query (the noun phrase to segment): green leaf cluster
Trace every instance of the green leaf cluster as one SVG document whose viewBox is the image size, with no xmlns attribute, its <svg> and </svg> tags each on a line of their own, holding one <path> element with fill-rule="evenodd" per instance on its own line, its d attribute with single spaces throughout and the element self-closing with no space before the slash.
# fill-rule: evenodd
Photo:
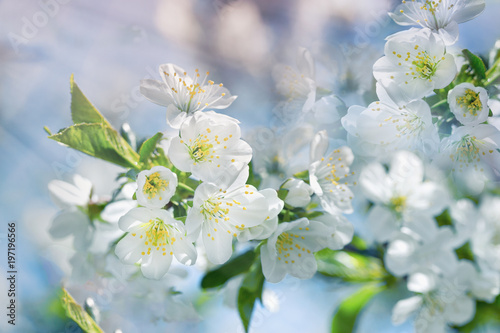
<svg viewBox="0 0 500 333">
<path fill-rule="evenodd" d="M 46 131 L 50 134 L 49 138 L 67 146 L 89 155 L 129 169 L 141 170 L 156 165 L 163 165 L 169 163 L 165 157 L 159 158 L 155 152 L 158 152 L 158 144 L 162 138 L 162 133 L 158 133 L 144 142 L 136 153 L 128 141 L 129 137 L 125 137 L 112 127 L 110 123 L 86 97 L 74 81 L 74 77 L 72 75 L 70 80 L 71 96 L 71 111 L 72 119 L 74 124 L 61 130 L 55 134 L 51 134 L 47 128 Z M 164 155 L 163 150 L 160 155 Z"/>
</svg>

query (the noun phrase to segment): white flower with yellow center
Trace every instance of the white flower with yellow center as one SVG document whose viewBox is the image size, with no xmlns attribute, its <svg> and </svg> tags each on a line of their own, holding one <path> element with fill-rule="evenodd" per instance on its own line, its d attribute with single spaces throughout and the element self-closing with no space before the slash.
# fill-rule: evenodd
<svg viewBox="0 0 500 333">
<path fill-rule="evenodd" d="M 286 104 L 289 113 L 291 109 L 298 109 L 304 113 L 312 109 L 316 99 L 316 83 L 314 79 L 315 75 L 315 65 L 311 54 L 306 48 L 299 48 L 297 55 L 297 70 L 287 65 L 277 65 L 273 71 L 273 75 L 277 83 L 277 89 L 280 94 L 286 98 Z"/>
<path fill-rule="evenodd" d="M 193 201 L 193 206 L 188 212 L 186 226 L 191 240 L 196 240 L 201 232 L 203 242 L 208 259 L 215 264 L 221 264 L 227 261 L 232 253 L 232 240 L 244 232 L 243 239 L 248 240 L 252 234 L 245 231 L 268 223 L 271 229 L 277 224 L 274 220 L 283 206 L 283 202 L 278 198 L 275 190 L 265 190 L 259 191 L 254 187 L 244 183 L 244 179 L 240 177 L 226 191 L 215 185 L 208 183 L 203 183 L 197 187 Z M 254 230 L 256 237 L 261 238 L 263 234 L 270 234 L 264 227 L 261 231 Z"/>
<path fill-rule="evenodd" d="M 430 181 L 424 181 L 424 166 L 422 162 L 415 154 L 405 151 L 399 151 L 393 157 L 388 174 L 381 163 L 372 163 L 363 168 L 359 178 L 359 182 L 366 198 L 375 204 L 370 211 L 368 219 L 376 240 L 383 242 L 390 240 L 401 227 L 411 227 L 419 220 L 415 218 L 415 214 L 422 215 L 428 218 L 438 215 L 448 205 L 449 195 L 445 187 L 440 184 Z"/>
<path fill-rule="evenodd" d="M 485 5 L 485 0 L 438 0 L 434 1 L 426 0 L 403 0 L 401 5 L 396 8 L 394 12 L 389 14 L 394 21 L 401 25 L 417 25 L 423 28 L 428 28 L 439 35 L 447 45 L 453 45 L 458 39 L 459 33 L 458 24 L 473 19 L 483 12 Z"/>
<path fill-rule="evenodd" d="M 484 122 L 488 119 L 489 110 L 488 101 L 488 93 L 483 87 L 476 87 L 470 83 L 462 83 L 453 88 L 448 94 L 448 103 L 452 112 L 461 124 L 466 125 L 474 126 Z"/>
<path fill-rule="evenodd" d="M 373 73 L 376 80 L 382 82 L 385 86 L 392 82 L 398 84 L 410 100 L 424 97 L 432 93 L 434 89 L 438 89 L 446 87 L 455 77 L 457 70 L 453 55 L 446 53 L 445 44 L 428 29 L 416 30 L 418 29 L 411 29 L 388 37 L 388 40 L 385 46 L 385 56 L 380 59 L 374 64 Z"/>
<path fill-rule="evenodd" d="M 282 210 L 284 206 L 283 200 L 279 199 L 276 190 L 267 188 L 269 189 L 260 190 L 259 193 L 265 196 L 268 202 L 269 208 L 269 213 L 264 223 L 258 225 L 250 228 L 245 228 L 239 233 L 237 237 L 238 241 L 243 242 L 253 240 L 262 240 L 268 238 L 276 229 L 278 225 L 278 215 Z"/>
<path fill-rule="evenodd" d="M 461 174 L 462 173 L 474 172 L 483 173 L 488 170 L 495 170 L 500 171 L 500 154 L 499 150 L 500 144 L 500 132 L 495 126 L 484 124 L 480 124 L 476 126 L 460 126 L 453 131 L 451 136 L 442 141 L 440 149 L 440 155 L 436 160 L 441 166 L 450 168 L 453 172 Z"/>
<path fill-rule="evenodd" d="M 352 227 L 343 217 L 335 218 L 329 215 L 327 215 L 320 221 L 310 220 L 302 218 L 292 222 L 287 222 L 279 224 L 275 232 L 268 238 L 267 242 L 260 248 L 263 273 L 267 281 L 274 283 L 278 283 L 288 274 L 301 279 L 310 279 L 315 273 L 318 267 L 313 253 L 322 249 L 327 248 L 336 250 L 341 248 L 352 239 Z M 346 228 L 346 223 L 350 226 Z"/>
<path fill-rule="evenodd" d="M 149 170 L 141 171 L 137 177 L 137 185 L 138 187 L 136 193 L 137 200 L 140 205 L 150 208 L 161 208 L 166 205 L 174 194 L 178 183 L 177 179 L 177 175 L 168 169 L 162 166 L 155 166 Z"/>
<path fill-rule="evenodd" d="M 115 253 L 122 262 L 126 264 L 133 264 L 140 263 L 142 273 L 146 278 L 155 279 L 161 279 L 168 271 L 174 255 L 180 263 L 187 265 L 192 265 L 196 261 L 197 253 L 192 243 L 188 240 L 184 226 L 180 221 L 175 220 L 170 212 L 162 209 L 151 209 L 143 207 L 139 207 L 131 210 L 119 220 L 120 229 L 128 233 L 118 243 L 115 249 Z"/>
<path fill-rule="evenodd" d="M 180 67 L 173 64 L 165 64 L 158 67 L 162 81 L 158 81 L 150 79 L 142 80 L 140 90 L 143 95 L 152 102 L 163 106 L 167 106 L 167 123 L 174 128 L 179 128 L 183 121 L 197 111 L 202 111 L 208 109 L 223 109 L 228 107 L 236 98 L 236 96 L 232 96 L 227 89 L 223 87 L 222 83 L 216 85 L 212 80 L 208 80 L 209 71 L 202 75 L 196 68 L 193 79 L 190 77 L 185 70 Z"/>
<path fill-rule="evenodd" d="M 260 188 L 271 188 L 278 189 L 285 180 L 294 174 L 302 171 L 308 167 L 309 160 L 307 160 L 308 148 L 311 140 L 314 135 L 314 129 L 310 126 L 306 125 L 293 128 L 286 127 L 284 132 L 276 132 L 267 128 L 258 128 L 248 134 L 246 137 L 253 150 L 252 164 L 254 172 L 262 178 Z"/>
<path fill-rule="evenodd" d="M 237 175 L 250 161 L 252 157 L 252 149 L 246 142 L 240 139 L 241 135 L 240 128 L 236 119 L 210 111 L 205 113 L 199 112 L 195 113 L 194 116 L 184 122 L 180 129 L 180 137 L 173 138 L 168 153 L 170 159 L 174 166 L 183 171 L 192 172 L 193 176 L 198 178 L 203 181 L 208 181 L 216 183 L 220 183 L 220 179 L 226 177 L 228 172 Z"/>
<path fill-rule="evenodd" d="M 462 261 L 454 266 L 454 268 L 444 271 L 438 272 L 431 270 L 423 270 L 412 275 L 408 279 L 408 289 L 417 293 L 418 295 L 399 301 L 395 306 L 393 310 L 392 320 L 394 324 L 398 325 L 406 321 L 409 316 L 415 313 L 417 314 L 415 322 L 415 332 L 420 333 L 424 333 L 445 332 L 448 324 L 462 326 L 474 318 L 476 307 L 475 301 L 471 296 L 469 292 L 473 283 L 474 269 L 470 262 Z"/>
<path fill-rule="evenodd" d="M 352 213 L 352 204 L 353 194 L 349 187 L 349 177 L 353 175 L 349 170 L 354 158 L 353 154 L 350 148 L 345 146 L 336 149 L 326 156 L 325 154 L 328 148 L 328 139 L 325 131 L 321 131 L 316 135 L 311 144 L 311 163 L 309 167 L 309 171 L 310 185 L 314 192 L 319 197 L 323 209 L 329 213 L 334 214 L 341 212 L 348 213 Z"/>
<path fill-rule="evenodd" d="M 350 107 L 346 116 L 342 118 L 342 123 L 344 127 L 352 137 L 361 142 L 370 145 L 374 145 L 377 147 L 369 153 L 373 155 L 403 149 L 414 151 L 421 151 L 427 153 L 433 152 L 439 143 L 439 138 L 437 128 L 432 122 L 432 116 L 431 111 L 427 103 L 422 100 L 416 100 L 399 106 L 390 100 L 385 100 L 372 103 L 367 107 L 355 106 Z"/>
</svg>

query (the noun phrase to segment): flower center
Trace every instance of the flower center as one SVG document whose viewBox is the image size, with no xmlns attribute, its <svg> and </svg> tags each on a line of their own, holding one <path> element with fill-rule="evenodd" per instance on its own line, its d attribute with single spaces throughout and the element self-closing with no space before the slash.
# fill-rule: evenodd
<svg viewBox="0 0 500 333">
<path fill-rule="evenodd" d="M 476 137 L 472 137 L 468 135 L 466 135 L 459 141 L 455 143 L 456 153 L 450 156 L 454 161 L 462 163 L 470 163 L 476 160 L 480 160 L 478 157 L 479 152 L 478 141 Z"/>
<path fill-rule="evenodd" d="M 406 206 L 406 196 L 398 196 L 390 199 L 390 205 L 391 209 L 398 213 L 402 213 L 404 210 Z"/>
<path fill-rule="evenodd" d="M 213 80 L 207 80 L 209 74 L 208 70 L 205 76 L 202 80 L 198 69 L 196 69 L 193 81 L 187 74 L 187 72 L 179 73 L 175 72 L 171 73 L 164 72 L 164 74 L 173 80 L 167 84 L 171 91 L 177 106 L 182 111 L 188 113 L 196 111 L 200 111 L 213 104 L 225 96 L 225 93 L 221 93 L 218 97 L 214 96 L 217 87 L 223 87 L 222 83 L 215 85 Z"/>
<path fill-rule="evenodd" d="M 288 102 L 298 98 L 307 96 L 310 90 L 309 86 L 305 80 L 305 75 L 297 73 L 296 71 L 289 66 L 286 65 L 282 80 L 279 84 L 282 90 L 284 95 L 288 98 Z"/>
<path fill-rule="evenodd" d="M 326 176 L 324 178 L 327 182 L 328 183 L 336 186 L 340 184 L 338 183 L 340 179 L 341 178 L 336 175 L 337 170 L 337 166 L 333 160 L 334 159 L 333 157 L 329 157 L 327 162 L 324 168 L 324 172 L 326 172 Z M 326 161 L 324 157 L 321 159 L 321 163 Z M 338 153 L 338 150 L 334 151 Z M 331 193 L 334 190 L 330 190 Z"/>
<path fill-rule="evenodd" d="M 397 137 L 405 136 L 411 134 L 415 135 L 415 136 L 419 134 L 422 130 L 423 121 L 416 115 L 412 113 L 408 112 L 404 112 L 402 115 L 402 123 L 398 120 L 396 121 L 400 123 L 395 127 L 398 132 Z"/>
<path fill-rule="evenodd" d="M 439 61 L 435 62 L 426 51 L 419 52 L 416 56 L 416 60 L 413 61 L 412 64 L 415 65 L 415 69 L 419 74 L 420 78 L 430 80 L 434 75 L 436 71 L 437 66 L 439 63 Z"/>
<path fill-rule="evenodd" d="M 445 304 L 443 300 L 444 293 L 441 291 L 432 291 L 424 295 L 423 299 L 424 307 L 428 312 L 430 315 L 434 316 L 438 313 L 442 313 L 443 312 L 445 308 Z"/>
<path fill-rule="evenodd" d="M 142 252 L 141 255 L 150 255 L 152 251 L 157 251 L 162 253 L 163 256 L 167 254 L 167 250 L 165 246 L 169 245 L 170 246 L 175 243 L 176 239 L 174 236 L 174 231 L 179 231 L 174 227 L 165 223 L 160 218 L 156 218 L 150 220 L 141 227 L 146 229 L 145 234 L 145 238 L 144 244 L 148 246 L 147 252 Z M 169 255 L 173 255 L 173 251 L 170 251 Z M 133 232 L 132 236 L 137 236 Z M 143 235 L 140 235 L 140 238 L 143 238 Z"/>
<path fill-rule="evenodd" d="M 456 101 L 458 105 L 462 107 L 467 109 L 468 113 L 473 116 L 477 116 L 477 112 L 481 110 L 482 108 L 482 104 L 479 97 L 479 93 L 477 93 L 474 91 L 470 89 L 466 89 L 465 94 L 462 96 L 456 98 Z M 466 113 L 464 113 L 463 116 L 466 117 Z"/>
<path fill-rule="evenodd" d="M 161 179 L 159 172 L 155 172 L 148 176 L 146 176 L 146 181 L 143 187 L 143 193 L 148 196 L 148 200 L 156 197 L 156 195 L 163 191 L 168 187 L 169 183 L 168 181 Z M 161 196 L 159 199 L 162 200 Z"/>
<path fill-rule="evenodd" d="M 199 135 L 192 143 L 186 145 L 191 158 L 195 163 L 202 162 L 206 161 L 210 154 L 210 149 L 214 148 L 212 144 L 208 142 L 210 141 L 206 135 L 204 136 Z"/>
<path fill-rule="evenodd" d="M 210 220 L 214 219 L 218 224 L 218 219 L 222 219 L 226 220 L 229 219 L 225 216 L 229 213 L 229 208 L 221 208 L 222 202 L 219 198 L 210 198 L 204 202 L 201 207 L 201 212 L 205 217 L 206 219 Z"/>
<path fill-rule="evenodd" d="M 288 232 L 284 232 L 278 236 L 277 241 L 275 247 L 278 253 L 278 260 L 282 261 L 282 256 L 286 265 L 290 262 L 295 263 L 294 257 L 296 259 L 302 258 L 302 253 L 308 252 L 306 253 L 310 254 L 312 252 L 303 245 L 299 244 L 298 240 L 305 240 L 305 236 L 301 236 Z M 307 226 L 305 229 L 307 232 L 309 229 Z M 304 228 L 298 228 L 301 230 Z"/>
<path fill-rule="evenodd" d="M 429 11 L 432 15 L 435 15 L 436 10 L 441 2 L 442 2 L 442 0 L 436 1 L 431 1 L 427 0 L 423 6 L 422 5 L 421 9 Z"/>
</svg>

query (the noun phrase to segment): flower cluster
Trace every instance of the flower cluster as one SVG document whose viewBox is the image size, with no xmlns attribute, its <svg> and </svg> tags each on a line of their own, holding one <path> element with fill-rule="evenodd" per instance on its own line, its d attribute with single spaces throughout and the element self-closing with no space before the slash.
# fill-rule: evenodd
<svg viewBox="0 0 500 333">
<path fill-rule="evenodd" d="M 354 159 L 349 147 L 340 147 L 325 155 L 328 143 L 325 130 L 315 136 L 311 148 L 310 181 L 291 177 L 280 181 L 281 196 L 276 189 L 269 188 L 257 189 L 258 183 L 250 172 L 249 164 L 252 159 L 252 147 L 242 139 L 238 120 L 207 109 L 228 107 L 235 99 L 225 88 L 206 78 L 202 80 L 197 69 L 194 80 L 183 70 L 174 64 L 160 65 L 161 82 L 153 80 L 142 81 L 141 91 L 151 101 L 167 107 L 167 124 L 176 129 L 178 134 L 170 138 L 166 153 L 159 145 L 151 151 L 153 155 L 141 165 L 122 175 L 126 183 L 133 184 L 135 191 L 131 205 L 118 211 L 118 226 L 124 233 L 112 246 L 117 257 L 125 264 L 139 265 L 144 276 L 150 279 L 163 279 L 171 266 L 173 256 L 180 264 L 191 265 L 196 263 L 199 247 L 210 263 L 219 265 L 224 264 L 232 257 L 235 242 L 260 241 L 259 256 L 262 263 L 262 273 L 269 282 L 279 282 L 287 273 L 300 278 L 310 278 L 316 271 L 314 253 L 325 248 L 338 250 L 351 241 L 354 229 L 341 214 L 352 212 L 351 204 L 353 194 L 349 187 L 349 167 Z M 50 187 L 56 196 L 60 191 L 71 192 L 70 202 L 79 207 L 87 205 L 92 183 L 77 177 L 75 186 L 62 182 L 58 189 L 56 180 Z M 314 209 L 316 205 L 308 207 L 314 194 L 320 199 L 323 210 Z M 73 208 L 75 216 L 72 220 L 88 219 L 84 212 Z M 79 229 L 92 228 L 93 218 L 79 223 Z M 75 239 L 81 241 L 93 237 L 90 233 L 81 231 Z M 102 203 L 107 209 L 117 200 L 113 199 Z M 53 230 L 60 224 L 59 216 L 54 222 Z M 162 155 L 161 161 L 153 158 Z"/>
<path fill-rule="evenodd" d="M 474 72 L 474 56 L 464 51 L 467 64 L 460 68 L 459 61 L 460 55 L 452 55 L 448 49 L 458 41 L 458 24 L 476 17 L 484 8 L 484 1 L 457 1 L 405 1 L 390 15 L 397 24 L 420 26 L 388 36 L 385 48 L 385 55 L 373 64 L 373 75 L 377 82 L 377 100 L 367 107 L 351 106 L 342 123 L 348 134 L 348 141 L 355 154 L 366 161 L 358 178 L 362 194 L 371 205 L 366 216 L 367 226 L 376 241 L 383 245 L 383 258 L 386 269 L 394 277 L 406 279 L 408 289 L 417 295 L 397 302 L 393 311 L 393 322 L 399 325 L 412 315 L 416 315 L 415 328 L 417 332 L 443 332 L 447 325 L 461 326 L 474 319 L 476 300 L 491 303 L 500 293 L 500 273 L 487 254 L 493 251 L 491 239 L 499 216 L 493 218 L 493 203 L 499 199 L 486 194 L 490 181 L 498 178 L 500 132 L 498 128 L 488 123 L 491 105 L 487 90 L 488 82 L 463 74 Z M 467 199 L 459 199 L 471 194 L 481 206 Z"/>
<path fill-rule="evenodd" d="M 397 300 L 392 312 L 393 323 L 398 325 L 413 317 L 416 332 L 440 332 L 469 323 L 477 326 L 476 304 L 498 312 L 500 288 L 500 198 L 497 184 L 500 179 L 500 128 L 498 119 L 500 63 L 500 51 L 493 52 L 489 66 L 467 49 L 458 55 L 451 47 L 459 41 L 459 23 L 473 19 L 485 9 L 484 0 L 406 0 L 389 15 L 397 24 L 415 26 L 387 37 L 383 57 L 370 63 L 374 82 L 370 100 L 347 104 L 352 96 L 341 99 L 339 86 L 347 86 L 346 77 L 331 74 L 324 52 L 315 57 L 311 51 L 300 47 L 295 66 L 278 64 L 273 72 L 280 100 L 273 113 L 281 121 L 270 128 L 258 128 L 245 136 L 237 119 L 213 110 L 229 108 L 237 97 L 196 69 L 192 76 L 175 64 L 163 64 L 159 69 L 161 80 L 142 80 L 140 90 L 147 99 L 166 108 L 167 138 L 160 132 L 138 145 L 130 136 L 119 134 L 92 105 L 74 109 L 74 117 L 97 132 L 92 155 L 128 169 L 118 176 L 119 188 L 111 197 L 96 196 L 90 181 L 76 175 L 71 184 L 58 180 L 49 183 L 50 196 L 62 210 L 55 218 L 49 233 L 57 240 L 72 235 L 76 253 L 71 262 L 96 267 L 92 274 L 110 274 L 104 259 L 109 255 L 148 279 L 171 280 L 176 268 L 193 265 L 206 271 L 200 285 L 204 289 L 238 286 L 238 305 L 246 330 L 255 301 L 263 297 L 264 282 L 279 283 L 288 275 L 301 279 L 311 279 L 316 272 L 348 282 L 363 282 L 367 285 L 347 301 L 347 305 L 365 303 L 377 292 L 405 284 L 411 297 Z M 78 145 L 80 123 L 50 137 L 68 146 L 90 153 Z M 166 291 L 171 302 L 177 292 L 173 289 Z M 75 103 L 91 103 L 79 96 Z M 75 132 L 76 141 L 70 137 L 69 129 Z M 363 95 L 359 88 L 351 94 Z M 87 114 L 75 115 L 80 110 Z"/>
</svg>

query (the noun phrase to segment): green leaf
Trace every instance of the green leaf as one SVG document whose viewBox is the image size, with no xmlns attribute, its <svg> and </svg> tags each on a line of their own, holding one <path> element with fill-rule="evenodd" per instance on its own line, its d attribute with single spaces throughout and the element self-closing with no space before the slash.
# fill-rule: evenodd
<svg viewBox="0 0 500 333">
<path fill-rule="evenodd" d="M 450 213 L 448 209 L 446 209 L 438 216 L 436 216 L 436 221 L 440 227 L 442 226 L 451 225 L 449 226 L 453 225 L 452 219 Z"/>
<path fill-rule="evenodd" d="M 287 196 L 289 191 L 288 189 L 280 188 L 278 191 L 278 198 L 282 200 L 284 200 Z"/>
<path fill-rule="evenodd" d="M 156 146 L 156 154 L 152 155 L 151 158 L 151 163 L 154 165 L 159 165 L 163 166 L 172 170 L 173 166 L 167 157 L 166 154 L 161 146 Z"/>
<path fill-rule="evenodd" d="M 250 161 L 249 166 L 249 176 L 246 183 L 258 188 L 262 180 L 260 176 L 256 175 L 254 171 L 254 167 L 252 161 Z"/>
<path fill-rule="evenodd" d="M 103 331 L 96 323 L 88 313 L 79 305 L 75 301 L 69 293 L 62 287 L 62 291 L 61 302 L 62 306 L 65 311 L 67 317 L 73 320 L 77 324 L 78 324 L 83 331 L 87 333 L 103 333 Z"/>
<path fill-rule="evenodd" d="M 248 331 L 255 303 L 257 299 L 261 300 L 262 298 L 263 285 L 265 279 L 263 275 L 260 258 L 251 266 L 251 269 L 244 278 L 238 293 L 238 311 L 246 332 Z"/>
<path fill-rule="evenodd" d="M 307 183 L 309 183 L 309 172 L 308 170 L 304 170 L 306 171 L 299 172 L 293 175 L 294 178 L 300 179 L 306 182 Z"/>
<path fill-rule="evenodd" d="M 53 135 L 49 136 L 49 138 L 94 157 L 102 159 L 127 168 L 137 168 L 137 163 L 140 157 L 121 136 L 112 128 L 105 124 L 91 124 L 83 123 L 68 127 Z"/>
<path fill-rule="evenodd" d="M 74 76 L 72 73 L 70 80 L 71 98 L 71 109 L 72 119 L 75 124 L 84 123 L 98 123 L 107 125 L 108 127 L 112 127 L 108 122 L 102 115 L 90 102 L 85 96 L 74 81 Z"/>
<path fill-rule="evenodd" d="M 486 79 L 486 68 L 484 63 L 482 59 L 476 55 L 475 55 L 467 49 L 464 49 L 462 52 L 468 61 L 470 67 L 477 78 L 482 81 Z"/>
<path fill-rule="evenodd" d="M 224 285 L 227 281 L 233 277 L 243 273 L 247 272 L 250 268 L 255 259 L 256 255 L 255 251 L 251 250 L 246 252 L 220 266 L 216 269 L 207 273 L 203 278 L 201 282 L 201 287 L 205 289 L 218 287 Z"/>
<path fill-rule="evenodd" d="M 343 251 L 334 251 L 327 248 L 316 253 L 315 254 L 319 272 L 324 275 L 340 278 L 346 281 L 353 282 L 366 282 L 384 279 L 387 275 L 383 267 L 383 264 L 381 260 L 377 258 L 356 253 Z"/>
<path fill-rule="evenodd" d="M 363 239 L 358 236 L 354 235 L 352 241 L 351 240 L 351 245 L 352 245 L 358 249 L 359 250 L 367 250 L 368 247 L 366 243 Z"/>
<path fill-rule="evenodd" d="M 140 159 L 138 160 L 142 163 L 146 163 L 151 157 L 158 143 L 161 139 L 163 137 L 163 133 L 159 132 L 152 137 L 145 141 L 141 146 L 139 150 Z"/>
<path fill-rule="evenodd" d="M 348 333 L 353 332 L 356 322 L 356 320 L 361 311 L 374 296 L 386 288 L 385 285 L 381 285 L 373 283 L 365 285 L 353 294 L 347 298 L 341 303 L 334 316 L 332 323 L 331 332 L 334 333 Z"/>
</svg>

